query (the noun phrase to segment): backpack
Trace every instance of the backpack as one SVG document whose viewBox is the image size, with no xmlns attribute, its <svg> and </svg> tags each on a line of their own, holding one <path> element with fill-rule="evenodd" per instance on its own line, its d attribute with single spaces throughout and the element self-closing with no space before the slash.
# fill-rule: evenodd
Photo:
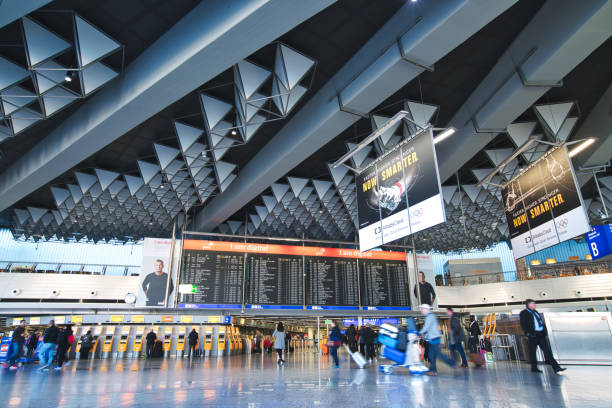
<svg viewBox="0 0 612 408">
<path fill-rule="evenodd" d="M 83 334 L 80 339 L 81 341 L 81 347 L 88 348 L 92 345 L 91 344 L 90 338 L 87 334 Z"/>
</svg>

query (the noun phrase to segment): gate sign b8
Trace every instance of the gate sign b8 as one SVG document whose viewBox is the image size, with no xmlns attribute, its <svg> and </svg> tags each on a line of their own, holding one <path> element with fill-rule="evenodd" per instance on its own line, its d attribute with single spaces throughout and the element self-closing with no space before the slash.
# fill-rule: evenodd
<svg viewBox="0 0 612 408">
<path fill-rule="evenodd" d="M 593 226 L 592 231 L 586 234 L 586 237 L 590 252 L 593 260 L 604 257 L 612 253 L 612 224 Z"/>
</svg>

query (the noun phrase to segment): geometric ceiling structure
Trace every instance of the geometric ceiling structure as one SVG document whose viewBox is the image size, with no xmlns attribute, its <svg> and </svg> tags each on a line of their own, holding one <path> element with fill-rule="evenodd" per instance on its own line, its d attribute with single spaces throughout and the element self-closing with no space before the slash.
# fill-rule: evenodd
<svg viewBox="0 0 612 408">
<path fill-rule="evenodd" d="M 20 22 L 26 66 L 22 66 L 0 55 L 0 126 L 5 133 L 5 138 L 19 134 L 39 121 L 50 117 L 77 100 L 85 98 L 118 76 L 122 68 L 114 69 L 105 63 L 107 57 L 123 51 L 123 46 L 73 11 L 61 12 L 68 16 L 73 37 L 69 39 L 63 38 L 31 17 L 22 17 Z"/>
<path fill-rule="evenodd" d="M 612 2 L 587 2 L 578 9 L 569 3 L 538 0 L 384 2 L 316 0 L 269 0 L 224 7 L 217 2 L 169 2 L 130 0 L 109 19 L 108 5 L 73 3 L 74 12 L 60 12 L 70 2 L 59 0 L 0 28 L 4 41 L 0 45 L 0 178 L 0 227 L 8 227 L 19 238 L 127 242 L 148 236 L 169 237 L 174 221 L 184 219 L 185 230 L 229 234 L 222 239 L 243 240 L 245 236 L 321 240 L 350 245 L 357 241 L 358 211 L 355 169 L 364 168 L 391 151 L 423 127 L 434 126 L 434 138 L 451 125 L 457 131 L 436 146 L 446 222 L 414 234 L 417 250 L 447 252 L 485 248 L 510 238 L 499 187 L 515 177 L 555 145 L 592 137 L 598 141 L 573 159 L 591 223 L 604 223 L 612 209 L 612 168 L 604 165 L 611 157 L 603 152 L 612 139 L 609 92 L 612 46 Z M 406 111 L 406 119 L 381 129 L 398 111 Z M 331 166 L 348 151 L 355 151 L 344 166 Z M 532 139 L 539 140 L 511 160 L 506 159 Z M 387 245 L 413 246 L 410 235 Z M 367 146 L 361 143 L 377 129 L 381 134 Z M 126 63 L 121 80 L 111 81 Z"/>
</svg>

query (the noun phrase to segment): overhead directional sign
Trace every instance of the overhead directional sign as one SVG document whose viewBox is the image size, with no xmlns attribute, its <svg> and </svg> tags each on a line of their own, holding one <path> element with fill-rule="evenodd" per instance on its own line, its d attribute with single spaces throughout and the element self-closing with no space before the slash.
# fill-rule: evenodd
<svg viewBox="0 0 612 408">
<path fill-rule="evenodd" d="M 590 228 L 584 208 L 580 191 L 577 186 L 574 172 L 565 146 L 553 149 L 532 164 L 528 169 L 512 180 L 502 189 L 502 196 L 511 239 L 512 249 L 515 259 L 517 259 L 588 232 Z"/>
<path fill-rule="evenodd" d="M 593 260 L 604 257 L 612 253 L 612 224 L 607 224 L 605 225 L 593 226 L 592 231 L 585 235 L 586 237 L 590 252 Z"/>
<path fill-rule="evenodd" d="M 434 146 L 432 128 L 427 128 L 408 141 L 402 144 L 364 169 L 356 178 L 358 210 L 360 251 L 364 251 L 445 222 L 445 213 L 440 184 L 437 161 Z"/>
</svg>

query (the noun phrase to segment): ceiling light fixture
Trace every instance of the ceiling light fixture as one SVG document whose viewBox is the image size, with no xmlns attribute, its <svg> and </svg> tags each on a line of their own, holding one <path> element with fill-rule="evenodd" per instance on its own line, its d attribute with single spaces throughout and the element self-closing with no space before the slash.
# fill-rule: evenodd
<svg viewBox="0 0 612 408">
<path fill-rule="evenodd" d="M 434 144 L 437 144 L 442 141 L 454 134 L 456 132 L 456 128 L 452 127 L 449 127 L 434 138 Z"/>
<path fill-rule="evenodd" d="M 572 158 L 592 144 L 597 140 L 594 138 L 589 138 L 585 140 L 580 144 L 569 152 L 569 157 Z"/>
<path fill-rule="evenodd" d="M 68 72 L 65 76 L 65 78 L 64 78 L 66 82 L 70 82 L 72 81 L 72 77 L 70 73 L 69 75 Z"/>
<path fill-rule="evenodd" d="M 235 129 L 234 128 L 231 132 L 231 134 L 235 136 L 237 133 Z"/>
</svg>

